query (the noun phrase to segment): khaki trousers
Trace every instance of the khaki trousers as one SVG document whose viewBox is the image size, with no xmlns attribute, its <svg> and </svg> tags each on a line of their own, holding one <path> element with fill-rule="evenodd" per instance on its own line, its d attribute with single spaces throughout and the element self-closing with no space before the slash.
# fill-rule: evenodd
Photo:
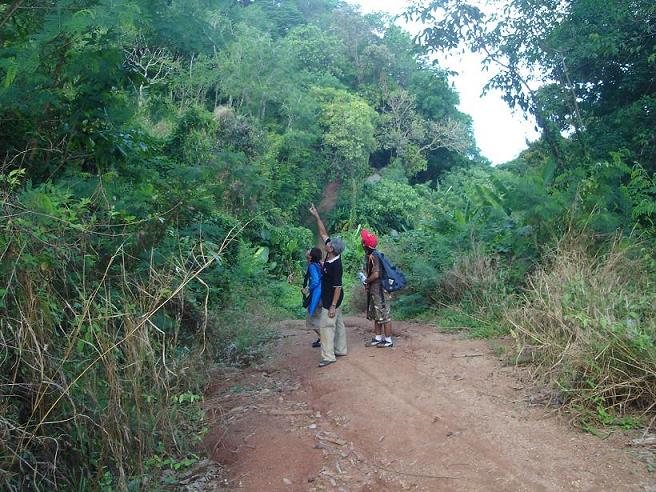
<svg viewBox="0 0 656 492">
<path fill-rule="evenodd" d="M 331 318 L 328 315 L 329 310 L 325 308 L 321 309 L 320 327 L 321 353 L 322 360 L 332 361 L 336 361 L 336 355 L 347 355 L 347 343 L 345 326 L 343 320 L 341 307 L 336 309 L 335 317 Z"/>
</svg>

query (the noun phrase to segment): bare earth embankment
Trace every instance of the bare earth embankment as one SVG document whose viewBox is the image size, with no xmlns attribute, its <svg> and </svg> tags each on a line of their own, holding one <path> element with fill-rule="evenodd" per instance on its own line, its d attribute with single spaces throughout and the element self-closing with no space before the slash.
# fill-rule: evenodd
<svg viewBox="0 0 656 492">
<path fill-rule="evenodd" d="M 620 437 L 604 440 L 569 429 L 564 419 L 535 402 L 534 391 L 520 382 L 521 371 L 503 365 L 484 341 L 469 340 L 459 336 L 437 333 L 433 327 L 415 323 L 395 323 L 396 345 L 394 349 L 369 348 L 363 343 L 370 338 L 370 323 L 361 318 L 348 318 L 349 354 L 330 366 L 318 369 L 319 352 L 309 346 L 314 337 L 305 331 L 303 321 L 284 322 L 274 358 L 262 368 L 220 373 L 207 399 L 208 410 L 217 416 L 217 423 L 206 441 L 215 459 L 226 464 L 230 477 L 228 487 L 254 491 L 344 490 L 348 491 L 445 490 L 471 491 L 546 490 L 652 490 L 653 482 L 644 465 L 637 460 Z M 212 485 L 218 490 L 226 483 Z"/>
</svg>

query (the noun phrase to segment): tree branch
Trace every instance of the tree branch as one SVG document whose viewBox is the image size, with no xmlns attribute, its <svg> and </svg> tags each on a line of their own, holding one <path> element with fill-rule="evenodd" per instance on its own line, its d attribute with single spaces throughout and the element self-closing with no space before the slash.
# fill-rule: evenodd
<svg viewBox="0 0 656 492">
<path fill-rule="evenodd" d="M 14 0 L 14 1 L 5 13 L 1 20 L 0 21 L 0 28 L 2 28 L 9 20 L 13 15 L 17 9 L 21 6 L 24 1 L 25 0 Z"/>
</svg>

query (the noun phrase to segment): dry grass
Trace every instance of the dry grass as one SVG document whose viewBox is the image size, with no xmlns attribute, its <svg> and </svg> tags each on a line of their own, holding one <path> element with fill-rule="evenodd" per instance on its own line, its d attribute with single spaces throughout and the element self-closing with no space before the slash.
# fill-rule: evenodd
<svg viewBox="0 0 656 492">
<path fill-rule="evenodd" d="M 506 319 L 512 325 L 519 347 L 518 357 L 527 353 L 531 354 L 536 364 L 534 371 L 536 376 L 559 387 L 570 408 L 583 412 L 590 411 L 621 416 L 630 410 L 652 411 L 656 405 L 656 310 L 652 261 L 633 240 L 616 240 L 604 251 L 595 253 L 583 238 L 570 236 L 562 240 L 552 252 L 545 267 L 531 275 L 522 304 L 506 311 Z"/>
<path fill-rule="evenodd" d="M 102 241 L 117 240 L 118 246 L 109 257 L 99 259 L 90 239 L 71 242 L 80 233 L 67 224 L 50 222 L 36 232 L 27 221 L 5 221 L 1 231 L 5 247 L 1 258 L 7 268 L 2 277 L 3 301 L 0 312 L 0 487 L 4 490 L 67 490 L 93 488 L 107 480 L 120 490 L 127 491 L 130 479 L 145 472 L 143 464 L 161 443 L 166 448 L 183 452 L 189 448 L 181 439 L 178 424 L 184 409 L 171 403 L 172 397 L 188 388 L 185 374 L 202 372 L 207 311 L 198 325 L 197 352 L 178 352 L 178 338 L 183 317 L 185 287 L 215 261 L 216 255 L 207 255 L 200 245 L 164 268 L 137 271 L 123 243 L 130 237 L 123 232 L 113 237 L 103 231 Z M 219 255 L 238 231 L 233 230 L 219 250 Z M 89 258 L 95 258 L 102 267 L 89 268 Z M 158 327 L 157 316 L 169 322 Z"/>
<path fill-rule="evenodd" d="M 439 287 L 440 294 L 449 302 L 458 302 L 466 298 L 479 305 L 489 305 L 490 296 L 496 297 L 505 290 L 496 259 L 485 254 L 481 245 L 476 245 L 469 254 L 458 257 L 453 267 L 443 274 Z"/>
</svg>

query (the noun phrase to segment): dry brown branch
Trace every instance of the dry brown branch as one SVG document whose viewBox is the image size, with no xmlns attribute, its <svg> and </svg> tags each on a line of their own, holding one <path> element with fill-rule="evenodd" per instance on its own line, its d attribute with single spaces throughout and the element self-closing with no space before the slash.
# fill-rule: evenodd
<svg viewBox="0 0 656 492">
<path fill-rule="evenodd" d="M 14 0 L 12 4 L 8 8 L 0 20 L 0 29 L 7 23 L 22 4 L 25 0 Z"/>
<path fill-rule="evenodd" d="M 213 257 L 205 262 L 200 268 L 185 277 L 170 295 L 144 316 L 142 320 L 123 337 L 118 341 L 114 343 L 106 349 L 80 372 L 67 386 L 62 394 L 50 406 L 31 433 L 36 434 L 47 418 L 61 400 L 79 381 L 84 375 L 104 357 L 134 335 L 135 332 L 144 326 L 150 319 L 155 314 L 163 307 L 167 304 L 186 287 L 188 283 L 195 279 L 217 259 Z M 235 233 L 236 226 L 231 229 L 222 243 L 218 253 L 222 253 L 230 242 L 232 242 L 243 230 L 250 221 L 245 224 Z"/>
<path fill-rule="evenodd" d="M 444 148 L 451 151 L 464 154 L 468 151 L 470 143 L 466 126 L 462 123 L 449 119 L 439 122 L 433 121 L 429 122 L 426 130 L 426 141 L 421 145 L 420 150 L 422 152 Z"/>
</svg>

